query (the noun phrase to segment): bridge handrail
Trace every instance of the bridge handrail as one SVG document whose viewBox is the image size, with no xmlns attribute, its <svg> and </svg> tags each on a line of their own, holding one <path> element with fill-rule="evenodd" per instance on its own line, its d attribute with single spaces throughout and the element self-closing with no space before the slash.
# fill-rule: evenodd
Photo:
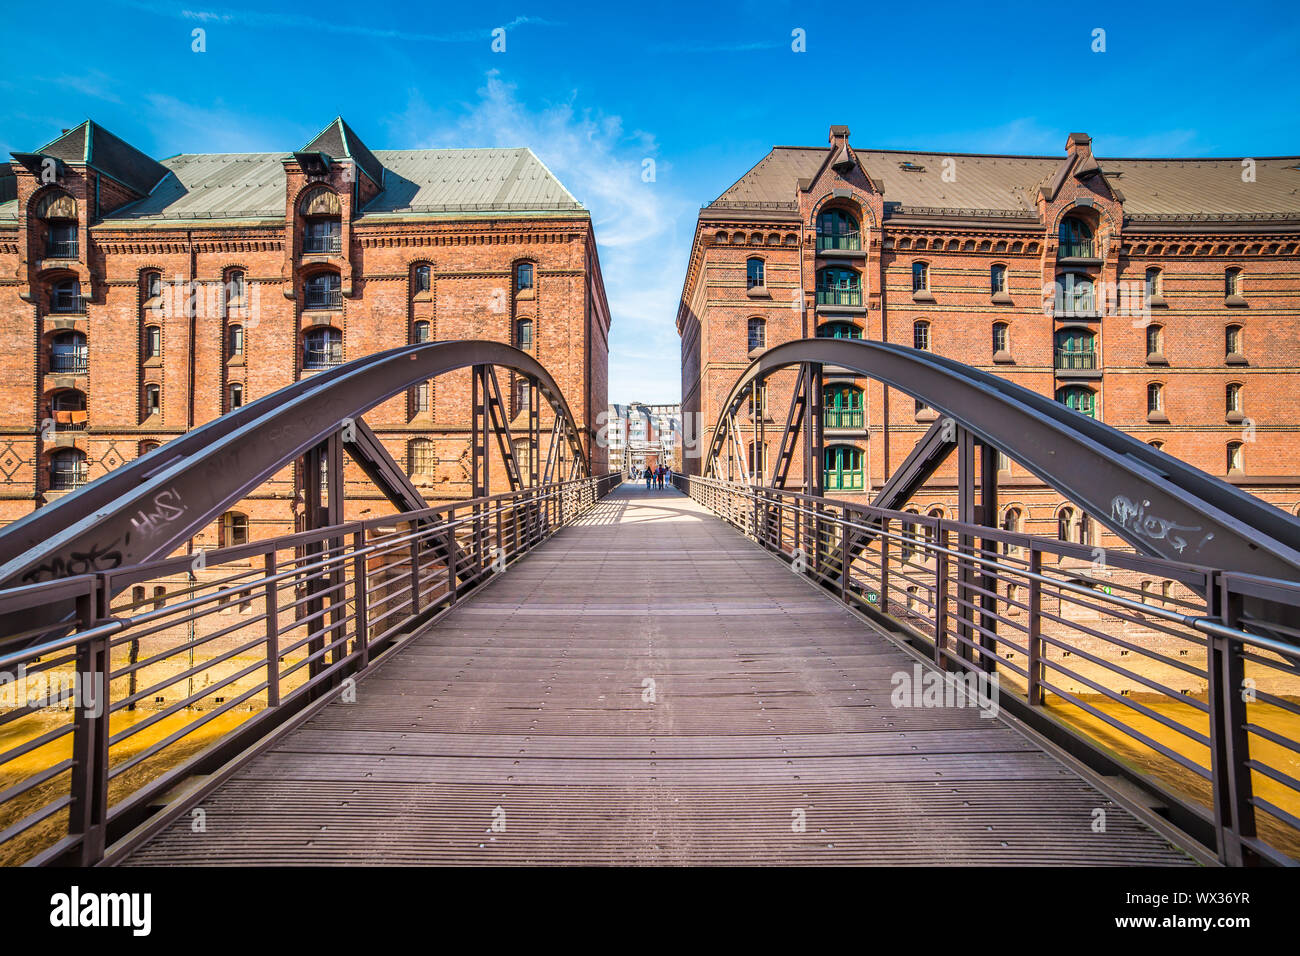
<svg viewBox="0 0 1300 956">
<path fill-rule="evenodd" d="M 1166 800 L 1179 827 L 1215 850 L 1226 864 L 1260 861 L 1289 864 L 1300 858 L 1300 783 L 1291 767 L 1300 745 L 1291 726 L 1300 713 L 1300 647 L 1253 631 L 1241 615 L 1242 597 L 1255 592 L 1300 608 L 1300 584 L 1104 549 L 1104 565 L 1071 565 L 1094 551 L 1066 542 L 946 519 L 716 479 L 676 474 L 677 487 L 852 606 L 881 621 L 944 668 L 999 676 L 999 694 L 1025 718 L 1089 762 L 1134 780 Z M 1182 610 L 1136 601 L 1137 587 L 1120 579 L 1133 573 L 1188 587 L 1190 597 L 1149 597 L 1181 605 Z M 1204 699 L 1168 685 L 1175 680 L 1205 681 Z M 1023 549 L 1020 557 L 1002 553 L 1007 547 Z M 1200 582 L 1207 599 L 1191 590 Z"/>
<path fill-rule="evenodd" d="M 163 825 L 164 815 L 151 815 L 151 803 L 192 775 L 214 773 L 287 720 L 323 704 L 414 630 L 450 609 L 466 594 L 588 510 L 623 480 L 617 472 L 296 533 L 207 552 L 200 570 L 189 555 L 0 591 L 0 613 L 40 601 L 42 594 L 77 595 L 78 625 L 72 634 L 32 643 L 33 634 L 0 635 L 0 646 L 23 638 L 27 645 L 0 655 L 0 701 L 0 725 L 21 741 L 0 754 L 0 862 L 95 864 L 124 836 L 131 843 Z M 43 769 L 4 773 L 22 758 L 34 759 Z M 158 709 L 139 707 L 152 698 Z"/>
</svg>

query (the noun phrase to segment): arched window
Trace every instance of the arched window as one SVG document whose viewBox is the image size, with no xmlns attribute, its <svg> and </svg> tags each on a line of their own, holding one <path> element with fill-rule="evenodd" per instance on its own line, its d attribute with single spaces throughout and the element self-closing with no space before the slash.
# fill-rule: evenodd
<svg viewBox="0 0 1300 956">
<path fill-rule="evenodd" d="M 1149 415 L 1157 414 L 1163 412 L 1163 387 L 1161 383 L 1148 383 L 1147 388 L 1147 409 Z"/>
<path fill-rule="evenodd" d="M 915 542 L 920 538 L 917 522 L 904 519 L 901 523 L 900 530 L 903 539 L 900 543 L 900 552 L 901 560 L 905 563 L 918 551 Z M 919 512 L 915 509 L 907 509 L 905 514 L 919 516 Z"/>
<path fill-rule="evenodd" d="M 1225 270 L 1225 298 L 1241 297 L 1242 293 L 1241 280 L 1242 269 L 1234 267 Z"/>
<path fill-rule="evenodd" d="M 748 325 L 747 329 L 748 337 L 748 351 L 752 351 L 766 348 L 766 322 L 761 318 L 753 317 L 748 320 Z"/>
<path fill-rule="evenodd" d="M 336 366 L 342 363 L 343 348 L 342 334 L 339 330 L 329 327 L 310 329 L 304 336 L 303 369 L 321 369 Z"/>
<path fill-rule="evenodd" d="M 861 306 L 861 295 L 860 278 L 857 272 L 851 269 L 835 267 L 828 267 L 818 271 L 816 275 L 816 302 L 823 305 Z"/>
<path fill-rule="evenodd" d="M 145 361 L 161 358 L 161 327 L 156 325 L 147 325 L 143 331 L 142 357 Z"/>
<path fill-rule="evenodd" d="M 56 334 L 51 341 L 50 369 L 52 373 L 71 374 L 86 374 L 88 370 L 88 349 L 86 337 L 82 333 L 73 331 L 64 331 Z"/>
<path fill-rule="evenodd" d="M 150 301 L 161 296 L 163 292 L 162 274 L 157 271 L 149 271 L 143 274 L 143 280 L 146 301 Z"/>
<path fill-rule="evenodd" d="M 849 212 L 837 208 L 824 211 L 819 214 L 817 222 L 817 249 L 857 250 L 861 248 L 860 241 L 859 223 Z"/>
<path fill-rule="evenodd" d="M 342 307 L 341 278 L 338 272 L 327 271 L 317 273 L 307 278 L 304 284 L 305 294 L 304 308 L 309 309 L 334 309 Z"/>
<path fill-rule="evenodd" d="M 520 263 L 516 269 L 516 276 L 517 290 L 522 291 L 533 288 L 534 284 L 534 272 L 532 263 Z"/>
<path fill-rule="evenodd" d="M 1152 324 L 1147 327 L 1146 334 L 1146 344 L 1148 361 L 1156 360 L 1163 356 L 1163 326 L 1156 324 Z"/>
<path fill-rule="evenodd" d="M 1244 470 L 1243 453 L 1243 446 L 1241 442 L 1229 442 L 1226 447 L 1226 469 L 1229 474 L 1236 473 L 1242 473 Z"/>
<path fill-rule="evenodd" d="M 1241 325 L 1228 325 L 1225 329 L 1225 355 L 1229 358 L 1238 357 L 1243 355 L 1243 331 Z"/>
<path fill-rule="evenodd" d="M 912 290 L 914 293 L 929 290 L 929 264 L 923 261 L 914 261 L 912 264 Z"/>
<path fill-rule="evenodd" d="M 300 202 L 300 211 L 304 217 L 303 249 L 306 254 L 336 254 L 341 252 L 341 222 L 342 208 L 338 196 L 326 187 L 319 187 L 308 192 Z"/>
<path fill-rule="evenodd" d="M 992 329 L 992 351 L 994 356 L 1005 355 L 1009 353 L 1009 327 L 1006 323 L 998 322 L 993 324 Z"/>
<path fill-rule="evenodd" d="M 244 307 L 246 303 L 246 284 L 244 271 L 239 269 L 232 269 L 227 273 L 224 290 L 225 302 L 228 309 L 235 309 Z"/>
<path fill-rule="evenodd" d="M 843 445 L 826 447 L 824 454 L 824 477 L 823 486 L 825 491 L 842 491 L 863 490 L 863 481 L 862 452 L 859 448 Z"/>
<path fill-rule="evenodd" d="M 228 327 L 227 337 L 228 345 L 227 352 L 229 358 L 243 357 L 245 350 L 245 333 L 244 326 L 240 324 L 233 324 Z"/>
<path fill-rule="evenodd" d="M 531 383 L 529 379 L 525 378 L 519 378 L 515 384 L 515 415 L 529 411 L 531 398 Z"/>
<path fill-rule="evenodd" d="M 88 418 L 86 394 L 78 389 L 64 389 L 54 393 L 51 399 L 51 409 L 56 431 L 80 431 L 85 429 Z"/>
<path fill-rule="evenodd" d="M 81 487 L 86 482 L 88 469 L 85 453 L 77 449 L 65 448 L 54 451 L 49 457 L 49 485 L 51 490 L 66 491 Z"/>
<path fill-rule="evenodd" d="M 436 460 L 434 442 L 426 438 L 414 438 L 408 444 L 408 473 L 413 476 L 418 475 L 433 476 L 436 470 Z"/>
<path fill-rule="evenodd" d="M 864 423 L 863 410 L 863 391 L 855 386 L 843 384 L 828 385 L 823 394 L 824 428 L 862 428 Z"/>
<path fill-rule="evenodd" d="M 75 280 L 63 280 L 52 285 L 50 293 L 50 311 L 56 313 L 84 313 L 84 302 L 80 293 L 80 283 Z"/>
<path fill-rule="evenodd" d="M 1145 272 L 1145 298 L 1149 302 L 1162 296 L 1161 283 L 1161 270 L 1156 267 L 1148 267 Z"/>
<path fill-rule="evenodd" d="M 1065 542 L 1070 542 L 1074 540 L 1075 530 L 1075 513 L 1073 509 L 1069 507 L 1064 507 L 1058 513 L 1058 540 Z"/>
<path fill-rule="evenodd" d="M 1058 276 L 1056 292 L 1056 311 L 1063 315 L 1091 315 L 1095 313 L 1096 307 L 1093 282 L 1088 276 L 1082 273 L 1069 272 Z"/>
<path fill-rule="evenodd" d="M 242 407 L 244 400 L 244 387 L 242 383 L 237 382 L 229 384 L 228 391 L 228 401 L 229 409 L 232 410 Z"/>
<path fill-rule="evenodd" d="M 1063 219 L 1060 224 L 1058 236 L 1059 241 L 1058 258 L 1093 258 L 1094 254 L 1093 243 L 1093 235 L 1089 226 L 1079 218 L 1070 216 Z"/>
<path fill-rule="evenodd" d="M 931 345 L 930 329 L 930 325 L 929 321 L 919 320 L 914 322 L 914 336 L 913 347 L 920 350 L 929 350 Z"/>
<path fill-rule="evenodd" d="M 428 413 L 430 409 L 431 394 L 429 382 L 426 381 L 419 384 L 412 390 L 412 413 L 417 414 Z"/>
<path fill-rule="evenodd" d="M 1230 415 L 1242 413 L 1242 387 L 1240 383 L 1228 383 L 1225 389 L 1226 411 Z"/>
<path fill-rule="evenodd" d="M 249 540 L 249 523 L 248 518 L 245 514 L 235 511 L 228 511 L 221 516 L 220 523 L 220 547 L 233 547 L 247 544 Z"/>
<path fill-rule="evenodd" d="M 747 260 L 746 267 L 746 274 L 747 288 L 751 289 L 756 288 L 761 288 L 765 286 L 765 264 L 763 259 L 754 257 Z"/>
<path fill-rule="evenodd" d="M 431 267 L 426 264 L 420 264 L 415 267 L 413 284 L 414 290 L 417 294 L 430 291 L 431 287 Z"/>
<path fill-rule="evenodd" d="M 1023 512 L 1017 507 L 1008 507 L 1004 513 L 1001 525 L 1002 530 L 1009 533 L 1020 533 L 1022 529 Z M 1003 544 L 1003 554 L 1011 554 L 1020 552 L 1020 547 L 1010 544 Z"/>
<path fill-rule="evenodd" d="M 1078 538 L 1077 543 L 1084 544 L 1091 544 L 1093 540 L 1093 522 L 1091 516 L 1085 512 L 1081 512 L 1079 517 L 1078 528 Z"/>
<path fill-rule="evenodd" d="M 144 385 L 144 394 L 143 409 L 142 413 L 145 418 L 158 414 L 160 410 L 160 385 L 152 383 Z"/>
<path fill-rule="evenodd" d="M 160 447 L 161 442 L 154 440 L 146 440 L 140 442 L 138 446 L 138 456 L 143 456 Z"/>
<path fill-rule="evenodd" d="M 817 337 L 852 339 L 861 339 L 863 336 L 861 328 L 850 323 L 844 322 L 831 322 L 820 325 L 817 329 Z"/>
<path fill-rule="evenodd" d="M 525 350 L 529 350 L 533 348 L 533 321 L 530 319 L 520 319 L 517 323 L 517 336 L 518 348 Z"/>
<path fill-rule="evenodd" d="M 1147 442 L 1149 446 L 1157 450 L 1163 450 L 1164 446 L 1164 442 L 1159 440 L 1152 440 Z"/>
<path fill-rule="evenodd" d="M 1090 370 L 1098 367 L 1095 345 L 1095 334 L 1088 330 L 1076 328 L 1059 329 L 1054 335 L 1055 353 L 1055 365 L 1057 369 L 1072 370 Z"/>
<path fill-rule="evenodd" d="M 412 339 L 414 343 L 420 343 L 429 341 L 430 335 L 430 322 L 422 320 L 414 322 L 412 333 Z"/>
<path fill-rule="evenodd" d="M 1058 390 L 1056 395 L 1057 401 L 1082 414 L 1092 417 L 1096 417 L 1095 394 L 1092 390 L 1082 386 L 1068 386 Z"/>
<path fill-rule="evenodd" d="M 991 293 L 994 296 L 1006 294 L 1007 290 L 1007 266 L 1000 264 L 993 264 L 990 271 Z"/>
</svg>

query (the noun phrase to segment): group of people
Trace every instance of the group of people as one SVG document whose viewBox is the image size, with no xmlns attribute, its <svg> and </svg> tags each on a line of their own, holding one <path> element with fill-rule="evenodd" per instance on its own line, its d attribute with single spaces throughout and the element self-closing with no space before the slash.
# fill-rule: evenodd
<svg viewBox="0 0 1300 956">
<path fill-rule="evenodd" d="M 642 473 L 648 490 L 653 489 L 663 489 L 666 482 L 671 480 L 672 473 L 670 468 L 662 464 L 652 468 L 645 468 Z"/>
</svg>

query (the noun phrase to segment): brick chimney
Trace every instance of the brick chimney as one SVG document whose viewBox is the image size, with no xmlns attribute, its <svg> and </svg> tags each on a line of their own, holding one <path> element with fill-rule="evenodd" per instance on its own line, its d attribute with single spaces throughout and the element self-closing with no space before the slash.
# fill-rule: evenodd
<svg viewBox="0 0 1300 956">
<path fill-rule="evenodd" d="M 1076 132 L 1070 134 L 1067 140 L 1066 149 L 1067 155 L 1077 155 L 1080 159 L 1085 161 L 1091 159 L 1092 153 L 1091 138 L 1085 133 Z"/>
<path fill-rule="evenodd" d="M 832 125 L 829 129 L 829 140 L 835 157 L 832 163 L 833 168 L 843 173 L 853 168 L 855 163 L 848 150 L 849 127 L 842 125 Z"/>
</svg>

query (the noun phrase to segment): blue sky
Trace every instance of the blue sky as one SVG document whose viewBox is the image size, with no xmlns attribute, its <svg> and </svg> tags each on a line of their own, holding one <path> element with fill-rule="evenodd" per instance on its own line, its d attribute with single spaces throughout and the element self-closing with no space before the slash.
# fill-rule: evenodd
<svg viewBox="0 0 1300 956">
<path fill-rule="evenodd" d="M 297 147 L 341 113 L 372 148 L 529 145 L 592 212 L 613 314 L 610 400 L 673 401 L 680 394 L 676 307 L 697 212 L 777 144 L 822 145 L 830 123 L 848 124 L 858 147 L 1060 154 L 1069 131 L 1088 132 L 1100 156 L 1258 156 L 1300 153 L 1300 18 L 1296 3 L 1130 3 L 1118 5 L 750 3 L 561 4 L 252 3 L 64 0 L 54 21 L 41 4 L 14 5 L 5 14 L 9 41 L 0 48 L 0 149 L 29 151 L 88 116 L 156 157 L 203 151 L 280 150 Z M 495 27 L 505 27 L 505 52 L 490 49 Z M 195 28 L 206 29 L 206 53 L 192 51 Z M 794 29 L 805 31 L 806 53 L 791 50 Z M 1095 29 L 1105 30 L 1105 52 L 1092 52 Z M 654 182 L 641 179 L 646 158 L 655 160 Z"/>
</svg>

